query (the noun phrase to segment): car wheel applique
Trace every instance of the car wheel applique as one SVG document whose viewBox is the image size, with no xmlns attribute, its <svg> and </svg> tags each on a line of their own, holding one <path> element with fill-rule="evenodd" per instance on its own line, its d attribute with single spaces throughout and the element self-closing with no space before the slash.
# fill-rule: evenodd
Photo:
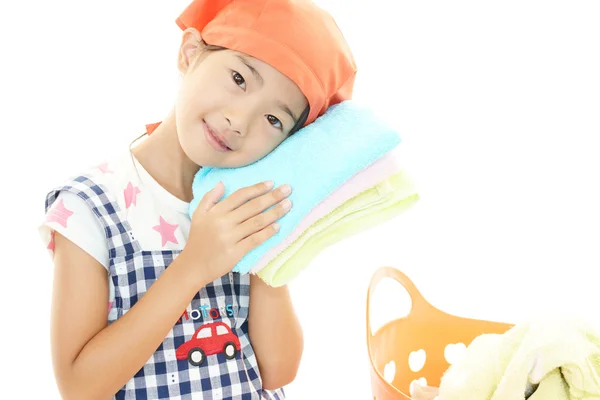
<svg viewBox="0 0 600 400">
<path fill-rule="evenodd" d="M 202 349 L 198 348 L 193 348 L 188 352 L 187 357 L 189 363 L 195 366 L 199 366 L 205 362 L 206 356 L 205 352 Z"/>
<path fill-rule="evenodd" d="M 224 354 L 227 359 L 232 359 L 236 357 L 238 349 L 236 348 L 235 343 L 231 342 L 227 342 L 224 346 L 223 351 Z"/>
<path fill-rule="evenodd" d="M 212 322 L 204 325 L 197 329 L 191 339 L 187 341 L 176 349 L 176 360 L 187 360 L 192 366 L 199 366 L 206 362 L 207 356 L 223 353 L 224 357 L 229 360 L 234 359 L 241 350 L 239 338 L 233 333 L 228 325 L 222 322 Z"/>
</svg>

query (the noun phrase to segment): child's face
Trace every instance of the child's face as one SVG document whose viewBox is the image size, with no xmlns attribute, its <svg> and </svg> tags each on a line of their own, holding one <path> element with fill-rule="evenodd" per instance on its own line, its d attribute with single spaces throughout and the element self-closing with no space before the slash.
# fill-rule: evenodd
<svg viewBox="0 0 600 400">
<path fill-rule="evenodd" d="M 184 73 L 180 91 L 175 107 L 177 130 L 181 146 L 188 157 L 196 164 L 202 166 L 229 167 L 238 167 L 248 165 L 260 159 L 272 151 L 287 137 L 308 104 L 305 97 L 297 86 L 291 80 L 271 66 L 259 60 L 231 50 L 217 50 L 219 51 L 201 52 L 198 60 L 193 56 L 188 65 L 180 66 Z M 220 148 L 210 139 L 211 131 L 227 144 L 229 149 Z"/>
</svg>

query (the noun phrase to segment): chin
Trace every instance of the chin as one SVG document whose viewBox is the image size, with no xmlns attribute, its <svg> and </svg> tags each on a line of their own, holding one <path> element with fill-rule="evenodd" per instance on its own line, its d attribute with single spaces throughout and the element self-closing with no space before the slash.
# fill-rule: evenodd
<svg viewBox="0 0 600 400">
<path fill-rule="evenodd" d="M 218 163 L 218 155 L 212 154 L 212 149 L 208 148 L 205 143 L 194 138 L 191 141 L 189 136 L 186 138 L 180 136 L 180 145 L 183 152 L 188 159 L 195 164 L 199 166 L 208 166 L 215 163 Z"/>
<path fill-rule="evenodd" d="M 232 164 L 232 163 L 225 160 L 220 160 L 216 157 L 211 157 L 206 155 L 202 156 L 198 156 L 194 158 L 189 157 L 192 162 L 197 165 L 201 167 L 224 168 L 233 168 L 237 166 Z"/>
</svg>

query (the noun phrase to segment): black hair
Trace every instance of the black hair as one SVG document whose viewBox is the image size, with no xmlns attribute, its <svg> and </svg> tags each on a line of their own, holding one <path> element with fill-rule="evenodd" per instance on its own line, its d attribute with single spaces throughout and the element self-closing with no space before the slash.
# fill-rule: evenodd
<svg viewBox="0 0 600 400">
<path fill-rule="evenodd" d="M 311 107 L 307 106 L 302 113 L 299 118 L 297 122 L 290 132 L 288 136 L 292 135 L 302 128 L 306 122 L 309 114 L 310 112 L 310 108 Z"/>
</svg>

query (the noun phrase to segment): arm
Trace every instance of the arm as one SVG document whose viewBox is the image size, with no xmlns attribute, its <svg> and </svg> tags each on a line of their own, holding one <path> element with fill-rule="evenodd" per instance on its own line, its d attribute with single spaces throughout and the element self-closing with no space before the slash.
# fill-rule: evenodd
<svg viewBox="0 0 600 400">
<path fill-rule="evenodd" d="M 197 268 L 186 268 L 188 255 L 184 250 L 132 308 L 122 317 L 107 327 L 108 284 L 106 271 L 101 264 L 72 242 L 56 232 L 55 237 L 55 272 L 52 304 L 51 339 L 54 371 L 61 396 L 65 399 L 106 399 L 112 396 L 141 369 L 162 342 L 179 318 L 199 288 L 211 282 L 208 276 L 199 276 Z"/>
<path fill-rule="evenodd" d="M 274 288 L 269 286 L 252 273 L 250 279 L 250 302 L 248 322 L 250 339 L 256 355 L 264 389 L 271 390 L 278 389 L 292 382 L 297 374 L 303 351 L 303 335 L 301 326 L 294 310 L 287 286 Z"/>
</svg>

